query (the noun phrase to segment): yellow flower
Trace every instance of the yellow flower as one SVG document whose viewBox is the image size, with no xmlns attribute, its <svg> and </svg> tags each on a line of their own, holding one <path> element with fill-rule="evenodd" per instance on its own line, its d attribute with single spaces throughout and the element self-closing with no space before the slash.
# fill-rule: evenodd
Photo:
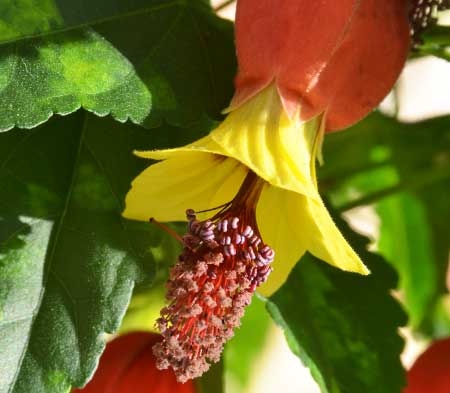
<svg viewBox="0 0 450 393">
<path fill-rule="evenodd" d="M 162 161 L 149 167 L 134 180 L 131 189 L 126 198 L 126 208 L 123 215 L 130 219 L 147 221 L 152 217 L 163 222 L 185 220 L 186 208 L 202 211 L 229 204 L 239 194 L 239 200 L 233 205 L 246 205 L 247 210 L 256 207 L 256 223 L 263 240 L 275 250 L 275 258 L 270 278 L 258 289 L 263 295 L 269 296 L 281 286 L 296 263 L 306 251 L 334 266 L 346 271 L 368 274 L 368 270 L 337 228 L 324 205 L 318 192 L 315 168 L 315 161 L 320 156 L 324 119 L 323 114 L 305 122 L 301 122 L 298 116 L 291 118 L 286 114 L 275 86 L 271 85 L 248 101 L 232 111 L 222 123 L 206 137 L 186 146 L 173 149 L 137 152 L 140 157 Z M 257 176 L 258 181 L 250 182 L 257 193 L 241 187 L 249 172 Z"/>
</svg>

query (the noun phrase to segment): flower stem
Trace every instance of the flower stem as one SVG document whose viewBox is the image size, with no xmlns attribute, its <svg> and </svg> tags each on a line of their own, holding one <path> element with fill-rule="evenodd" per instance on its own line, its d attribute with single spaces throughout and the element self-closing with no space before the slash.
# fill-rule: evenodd
<svg viewBox="0 0 450 393">
<path fill-rule="evenodd" d="M 343 170 L 331 176 L 320 177 L 320 189 L 322 192 L 326 192 L 338 186 L 343 182 L 354 176 L 359 175 L 363 173 L 381 168 L 387 165 L 391 164 L 391 161 L 387 160 L 382 162 L 370 163 Z"/>
</svg>

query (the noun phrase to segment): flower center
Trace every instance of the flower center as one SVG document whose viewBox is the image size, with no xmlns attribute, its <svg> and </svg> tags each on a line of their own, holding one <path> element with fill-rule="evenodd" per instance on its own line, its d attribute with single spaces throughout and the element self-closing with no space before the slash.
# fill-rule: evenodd
<svg viewBox="0 0 450 393">
<path fill-rule="evenodd" d="M 183 382 L 201 375 L 210 368 L 209 362 L 218 362 L 225 342 L 232 337 L 234 328 L 238 327 L 246 306 L 250 304 L 252 295 L 258 286 L 266 281 L 272 269 L 270 265 L 274 258 L 274 251 L 262 241 L 256 223 L 255 209 L 265 182 L 250 170 L 233 201 L 221 207 L 220 211 L 209 220 L 198 221 L 194 210 L 187 210 L 188 232 L 183 237 L 184 249 L 177 262 L 170 272 L 170 278 L 167 284 L 169 305 L 161 310 L 161 316 L 157 322 L 164 340 L 153 348 L 160 369 L 173 368 L 178 380 Z"/>
</svg>

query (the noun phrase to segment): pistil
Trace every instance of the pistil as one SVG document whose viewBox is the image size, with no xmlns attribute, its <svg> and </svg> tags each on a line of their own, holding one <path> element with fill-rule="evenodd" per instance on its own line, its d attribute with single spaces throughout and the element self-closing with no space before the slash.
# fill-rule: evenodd
<svg viewBox="0 0 450 393">
<path fill-rule="evenodd" d="M 274 258 L 274 251 L 261 238 L 256 222 L 255 208 L 265 182 L 252 172 L 249 172 L 235 198 L 210 219 L 205 221 L 198 221 L 196 212 L 187 209 L 188 230 L 182 239 L 184 247 L 176 265 L 171 269 L 167 289 L 168 306 L 161 310 L 161 316 L 157 322 L 164 340 L 153 348 L 160 369 L 173 368 L 179 381 L 183 382 L 201 375 L 210 368 L 210 363 L 219 361 L 225 342 L 233 336 L 234 329 L 239 326 L 246 306 L 250 304 L 253 293 L 259 285 L 266 281 L 272 269 L 270 265 Z"/>
</svg>

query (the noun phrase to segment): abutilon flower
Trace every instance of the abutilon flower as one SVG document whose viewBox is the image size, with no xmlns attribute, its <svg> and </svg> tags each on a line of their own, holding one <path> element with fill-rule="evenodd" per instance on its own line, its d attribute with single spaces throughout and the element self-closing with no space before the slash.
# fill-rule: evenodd
<svg viewBox="0 0 450 393">
<path fill-rule="evenodd" d="M 450 392 L 450 338 L 434 341 L 429 348 L 418 358 L 407 374 L 407 382 L 408 384 L 403 393 L 446 393 Z"/>
<path fill-rule="evenodd" d="M 307 0 L 239 0 L 237 5 L 236 36 L 239 72 L 236 78 L 236 91 L 225 120 L 206 137 L 181 148 L 137 152 L 137 156 L 160 161 L 148 168 L 135 179 L 126 200 L 125 217 L 145 221 L 152 217 L 159 222 L 188 220 L 188 232 L 181 240 L 185 249 L 170 273 L 167 298 L 171 303 L 162 310 L 158 325 L 165 340 L 154 348 L 161 368 L 173 367 L 180 382 L 201 375 L 219 356 L 225 341 L 230 338 L 255 290 L 268 296 L 281 286 L 300 257 L 307 251 L 324 261 L 345 271 L 368 274 L 368 270 L 338 230 L 323 203 L 318 191 L 314 161 L 321 158 L 321 145 L 325 132 L 345 127 L 359 120 L 377 105 L 390 90 L 403 66 L 409 49 L 408 0 L 324 0 L 319 2 Z"/>
<path fill-rule="evenodd" d="M 151 350 L 152 346 L 161 341 L 162 337 L 157 334 L 145 332 L 134 332 L 119 337 L 108 343 L 100 361 L 99 366 L 92 380 L 82 389 L 76 389 L 72 392 L 88 393 L 195 393 L 195 388 L 192 380 L 184 384 L 177 382 L 174 373 L 170 370 L 158 370 L 156 366 L 156 360 Z"/>
</svg>

